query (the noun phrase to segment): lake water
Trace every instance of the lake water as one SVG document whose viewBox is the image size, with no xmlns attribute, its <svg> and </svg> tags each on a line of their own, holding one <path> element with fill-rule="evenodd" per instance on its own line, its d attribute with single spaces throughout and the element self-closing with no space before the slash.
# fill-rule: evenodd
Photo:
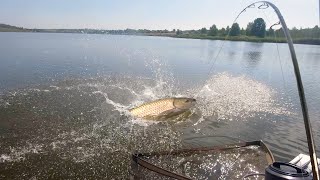
<svg viewBox="0 0 320 180">
<path fill-rule="evenodd" d="M 276 160 L 288 161 L 300 153 L 308 153 L 304 127 L 293 69 L 287 44 L 260 43 L 180 39 L 161 37 L 101 35 L 73 34 L 18 33 L 0 33 L 0 178 L 22 179 L 37 178 L 106 178 L 127 179 L 130 162 L 130 154 L 135 151 L 146 152 L 218 145 L 242 141 L 263 140 L 274 153 Z M 320 92 L 320 46 L 308 45 L 295 45 L 303 81 L 317 149 L 320 149 Z M 133 118 L 127 110 L 144 102 L 170 96 L 189 96 L 197 98 L 197 106 L 193 109 L 191 117 L 182 122 L 154 123 Z"/>
</svg>

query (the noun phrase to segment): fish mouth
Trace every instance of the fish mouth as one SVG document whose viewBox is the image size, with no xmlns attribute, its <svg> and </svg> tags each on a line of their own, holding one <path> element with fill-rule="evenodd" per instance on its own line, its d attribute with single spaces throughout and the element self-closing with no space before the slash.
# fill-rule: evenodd
<svg viewBox="0 0 320 180">
<path fill-rule="evenodd" d="M 189 108 L 191 108 L 195 107 L 197 103 L 196 99 L 193 99 L 192 97 L 191 107 Z"/>
<path fill-rule="evenodd" d="M 196 99 L 192 98 L 191 98 L 185 98 L 188 100 L 185 102 L 193 102 L 191 103 L 196 102 Z"/>
<path fill-rule="evenodd" d="M 192 98 L 191 97 L 188 101 L 192 103 L 190 104 L 195 104 L 197 102 L 196 99 Z"/>
<path fill-rule="evenodd" d="M 188 101 L 189 105 L 187 105 L 185 109 L 189 109 L 195 106 L 197 102 L 196 99 L 192 98 L 189 98 Z"/>
</svg>

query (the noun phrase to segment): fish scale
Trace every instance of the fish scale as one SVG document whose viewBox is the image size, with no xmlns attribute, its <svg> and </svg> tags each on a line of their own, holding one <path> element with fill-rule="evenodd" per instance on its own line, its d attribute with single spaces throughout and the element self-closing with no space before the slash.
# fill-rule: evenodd
<svg viewBox="0 0 320 180">
<path fill-rule="evenodd" d="M 130 110 L 130 111 L 132 114 L 133 115 L 140 118 L 150 115 L 155 116 L 160 114 L 163 112 L 174 109 L 176 107 L 173 105 L 174 99 L 172 98 L 165 98 L 167 99 L 163 99 L 159 100 L 149 103 L 144 104 L 136 108 Z"/>
</svg>

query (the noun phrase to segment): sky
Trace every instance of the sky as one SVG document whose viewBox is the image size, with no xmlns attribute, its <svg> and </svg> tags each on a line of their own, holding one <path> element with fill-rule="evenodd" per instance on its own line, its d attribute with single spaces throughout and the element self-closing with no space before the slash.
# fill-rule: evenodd
<svg viewBox="0 0 320 180">
<path fill-rule="evenodd" d="M 213 24 L 220 28 L 232 25 L 235 18 L 241 10 L 254 1 L 250 0 L 113 0 L 115 1 L 107 0 L 0 0 L 0 23 L 3 23 L 28 28 L 83 28 L 106 29 L 124 29 L 128 28 L 137 29 L 180 29 L 184 30 L 197 29 L 204 27 L 208 28 Z M 289 28 L 295 27 L 300 28 L 313 27 L 319 24 L 319 0 L 269 0 L 279 8 L 285 19 Z M 252 21 L 256 18 L 260 17 L 265 18 L 268 27 L 277 21 L 276 17 L 271 8 L 264 10 L 260 10 L 256 8 L 252 8 L 242 14 L 237 21 L 241 27 L 245 28 L 247 23 Z"/>
</svg>

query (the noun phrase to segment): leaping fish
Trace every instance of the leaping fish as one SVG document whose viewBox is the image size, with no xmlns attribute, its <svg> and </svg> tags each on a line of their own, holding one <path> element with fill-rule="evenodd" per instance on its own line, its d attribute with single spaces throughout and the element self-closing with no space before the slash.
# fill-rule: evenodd
<svg viewBox="0 0 320 180">
<path fill-rule="evenodd" d="M 192 107 L 195 105 L 196 100 L 192 98 L 178 97 L 180 98 L 169 98 L 159 99 L 151 102 L 145 103 L 135 108 L 129 110 L 132 115 L 136 117 L 145 119 L 150 120 L 166 120 L 172 117 L 174 117 L 186 112 Z"/>
</svg>

